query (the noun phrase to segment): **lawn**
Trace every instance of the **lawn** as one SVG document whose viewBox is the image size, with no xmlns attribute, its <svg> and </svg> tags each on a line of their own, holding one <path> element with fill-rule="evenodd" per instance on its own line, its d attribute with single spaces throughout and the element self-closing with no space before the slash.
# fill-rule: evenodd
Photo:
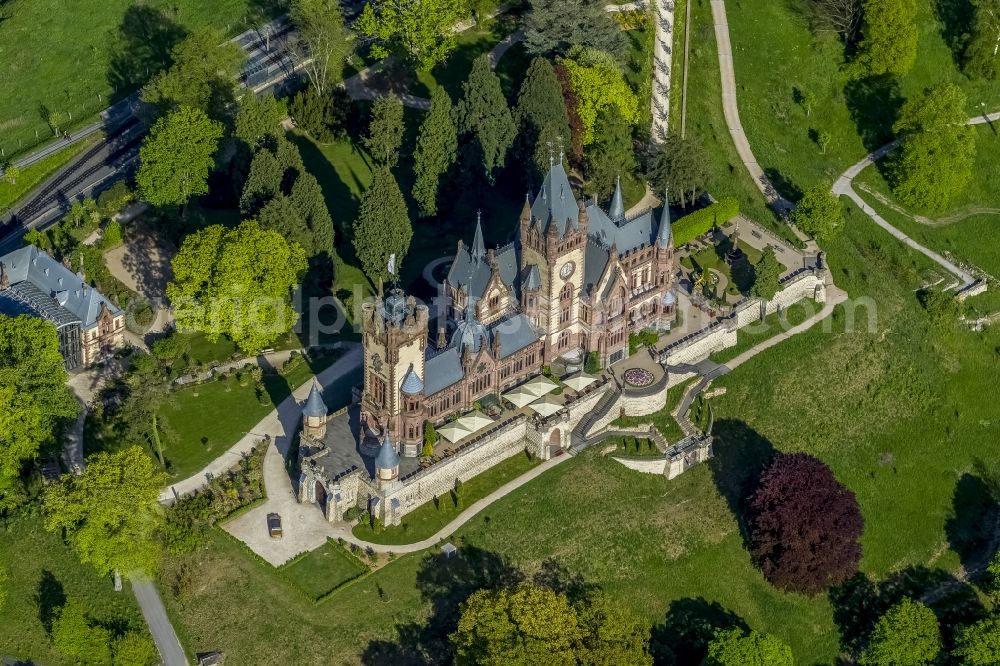
<svg viewBox="0 0 1000 666">
<path fill-rule="evenodd" d="M 328 541 L 325 545 L 281 567 L 281 572 L 312 601 L 318 600 L 345 583 L 365 573 L 368 569 L 358 558 L 351 554 L 340 544 L 334 541 Z"/>
<path fill-rule="evenodd" d="M 653 425 L 668 442 L 673 443 L 679 441 L 684 437 L 684 433 L 671 413 L 680 402 L 692 381 L 688 381 L 668 389 L 667 402 L 665 408 L 651 415 L 643 416 L 622 416 L 612 422 L 611 427 L 630 428 L 640 426 Z"/>
<path fill-rule="evenodd" d="M 5 4 L 0 20 L 0 59 L 5 65 L 0 74 L 0 145 L 8 156 L 49 139 L 53 133 L 43 117 L 42 106 L 66 118 L 59 129 L 66 130 L 91 119 L 113 101 L 126 96 L 147 80 L 147 65 L 151 76 L 167 62 L 170 47 L 187 31 L 208 27 L 235 34 L 245 29 L 242 20 L 249 4 L 248 0 L 219 0 L 209 3 L 192 0 L 153 0 L 137 5 L 128 0 L 110 0 L 88 4 L 85 11 L 70 8 L 57 0 L 13 0 Z"/>
<path fill-rule="evenodd" d="M 681 259 L 681 265 L 689 269 L 696 269 L 700 272 L 710 269 L 717 271 L 727 278 L 728 283 L 724 289 L 725 293 L 731 295 L 747 294 L 752 288 L 755 278 L 753 267 L 761 257 L 761 252 L 751 247 L 741 240 L 737 240 L 737 245 L 746 257 L 745 261 L 730 265 L 725 260 L 726 253 L 731 249 L 732 243 L 728 240 L 704 249 L 694 255 L 686 256 Z"/>
<path fill-rule="evenodd" d="M 737 335 L 737 344 L 711 355 L 713 361 L 724 364 L 760 343 L 780 333 L 800 324 L 821 311 L 822 306 L 811 299 L 804 299 L 789 306 L 782 311 L 771 314 L 759 321 L 738 330 Z"/>
<path fill-rule="evenodd" d="M 81 564 L 77 556 L 58 535 L 44 530 L 41 518 L 27 510 L 17 517 L 0 523 L 0 564 L 9 575 L 5 583 L 7 601 L 0 609 L 0 657 L 12 657 L 22 663 L 42 663 L 56 666 L 76 664 L 75 660 L 63 656 L 52 647 L 47 628 L 54 612 L 70 597 L 82 601 L 89 616 L 100 624 L 145 632 L 145 625 L 127 583 L 121 593 L 114 592 L 112 579 L 99 577 L 91 566 Z"/>
<path fill-rule="evenodd" d="M 0 212 L 10 207 L 31 190 L 55 173 L 75 157 L 96 143 L 101 137 L 100 133 L 94 134 L 51 155 L 23 169 L 15 183 L 11 183 L 6 178 L 0 179 Z"/>
<path fill-rule="evenodd" d="M 356 537 L 373 543 L 390 544 L 403 544 L 412 543 L 430 537 L 454 519 L 465 509 L 506 483 L 520 476 L 541 462 L 525 453 L 519 453 L 462 484 L 461 501 L 457 506 L 452 495 L 440 497 L 436 503 L 432 501 L 423 505 L 405 516 L 399 526 L 386 527 L 376 532 L 367 524 L 361 524 L 355 527 L 353 532 Z"/>
</svg>

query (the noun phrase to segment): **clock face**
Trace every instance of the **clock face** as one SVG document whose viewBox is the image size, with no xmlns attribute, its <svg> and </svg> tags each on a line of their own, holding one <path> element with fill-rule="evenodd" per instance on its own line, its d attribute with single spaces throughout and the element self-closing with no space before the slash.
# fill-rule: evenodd
<svg viewBox="0 0 1000 666">
<path fill-rule="evenodd" d="M 564 263 L 560 270 L 560 276 L 564 279 L 568 279 L 574 273 L 575 267 L 574 262 L 571 261 Z"/>
</svg>

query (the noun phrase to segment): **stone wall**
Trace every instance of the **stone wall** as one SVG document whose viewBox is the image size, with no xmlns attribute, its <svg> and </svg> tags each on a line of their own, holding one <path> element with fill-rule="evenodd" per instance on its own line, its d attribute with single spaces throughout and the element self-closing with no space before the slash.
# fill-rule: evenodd
<svg viewBox="0 0 1000 666">
<path fill-rule="evenodd" d="M 623 458 L 612 456 L 612 459 L 618 462 L 628 468 L 641 473 L 664 475 L 666 471 L 667 461 L 665 457 L 640 459 L 636 458 Z"/>
<path fill-rule="evenodd" d="M 464 482 L 503 461 L 525 450 L 528 419 L 521 419 L 494 432 L 487 433 L 483 440 L 450 458 L 440 462 L 408 479 L 388 485 L 379 491 L 378 501 L 370 508 L 388 525 L 398 525 L 403 516 L 436 497 L 445 496 L 454 489 L 456 478 Z"/>
</svg>

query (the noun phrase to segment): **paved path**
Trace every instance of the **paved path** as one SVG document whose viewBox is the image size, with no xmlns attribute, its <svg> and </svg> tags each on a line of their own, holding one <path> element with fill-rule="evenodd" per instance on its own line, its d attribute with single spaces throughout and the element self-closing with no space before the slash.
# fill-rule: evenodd
<svg viewBox="0 0 1000 666">
<path fill-rule="evenodd" d="M 177 496 L 186 496 L 206 486 L 213 477 L 223 474 L 237 464 L 259 441 L 267 436 L 274 440 L 291 433 L 298 423 L 301 415 L 301 402 L 307 397 L 311 387 L 311 382 L 307 382 L 296 389 L 269 414 L 251 429 L 248 433 L 229 449 L 196 474 L 186 479 L 177 482 L 160 492 L 160 503 L 171 504 Z M 360 345 L 353 342 L 345 355 L 316 377 L 322 386 L 326 386 L 342 380 L 361 365 L 362 355 Z"/>
<path fill-rule="evenodd" d="M 854 189 L 853 180 L 857 175 L 896 148 L 900 144 L 898 139 L 871 153 L 845 171 L 832 186 L 832 192 L 838 195 L 846 196 L 850 199 L 879 226 L 906 245 L 928 257 L 959 279 L 961 283 L 953 286 L 963 289 L 976 282 L 976 277 L 939 254 L 920 244 L 892 225 L 874 210 Z M 971 125 L 986 124 L 1000 120 L 1000 111 L 989 114 L 974 116 L 966 122 Z"/>
<path fill-rule="evenodd" d="M 133 593 L 145 619 L 158 650 L 164 666 L 187 666 L 188 662 L 178 637 L 170 621 L 156 587 L 150 580 L 132 579 L 131 584 Z"/>
<path fill-rule="evenodd" d="M 670 109 L 670 93 L 672 66 L 672 50 L 675 4 L 673 0 L 657 0 L 656 5 L 654 47 L 653 78 L 651 100 L 652 123 L 651 128 L 651 138 L 653 142 L 658 143 L 664 140 L 668 132 Z"/>
<path fill-rule="evenodd" d="M 714 24 L 721 78 L 723 110 L 727 126 L 740 159 L 769 204 L 779 209 L 786 210 L 792 208 L 792 203 L 780 196 L 763 171 L 753 154 L 740 120 L 737 99 L 735 76 L 729 32 L 724 0 L 710 0 Z"/>
</svg>

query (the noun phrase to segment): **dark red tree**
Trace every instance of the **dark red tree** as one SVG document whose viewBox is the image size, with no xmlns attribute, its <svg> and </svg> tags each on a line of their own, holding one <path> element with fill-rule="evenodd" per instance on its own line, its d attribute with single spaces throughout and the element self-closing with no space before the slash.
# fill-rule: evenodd
<svg viewBox="0 0 1000 666">
<path fill-rule="evenodd" d="M 829 467 L 817 458 L 804 453 L 778 454 L 763 471 L 756 490 L 749 499 L 747 521 L 751 555 L 769 581 L 781 589 L 813 595 L 844 582 L 857 571 L 861 556 L 860 538 L 864 523 L 854 494 L 837 481 Z"/>
<path fill-rule="evenodd" d="M 569 72 L 564 65 L 558 63 L 554 64 L 554 71 L 561 86 L 568 116 L 571 135 L 568 156 L 573 167 L 580 168 L 583 158 L 583 147 L 582 143 L 583 131 L 583 123 L 578 112 L 579 104 L 577 96 L 572 86 Z"/>
</svg>

